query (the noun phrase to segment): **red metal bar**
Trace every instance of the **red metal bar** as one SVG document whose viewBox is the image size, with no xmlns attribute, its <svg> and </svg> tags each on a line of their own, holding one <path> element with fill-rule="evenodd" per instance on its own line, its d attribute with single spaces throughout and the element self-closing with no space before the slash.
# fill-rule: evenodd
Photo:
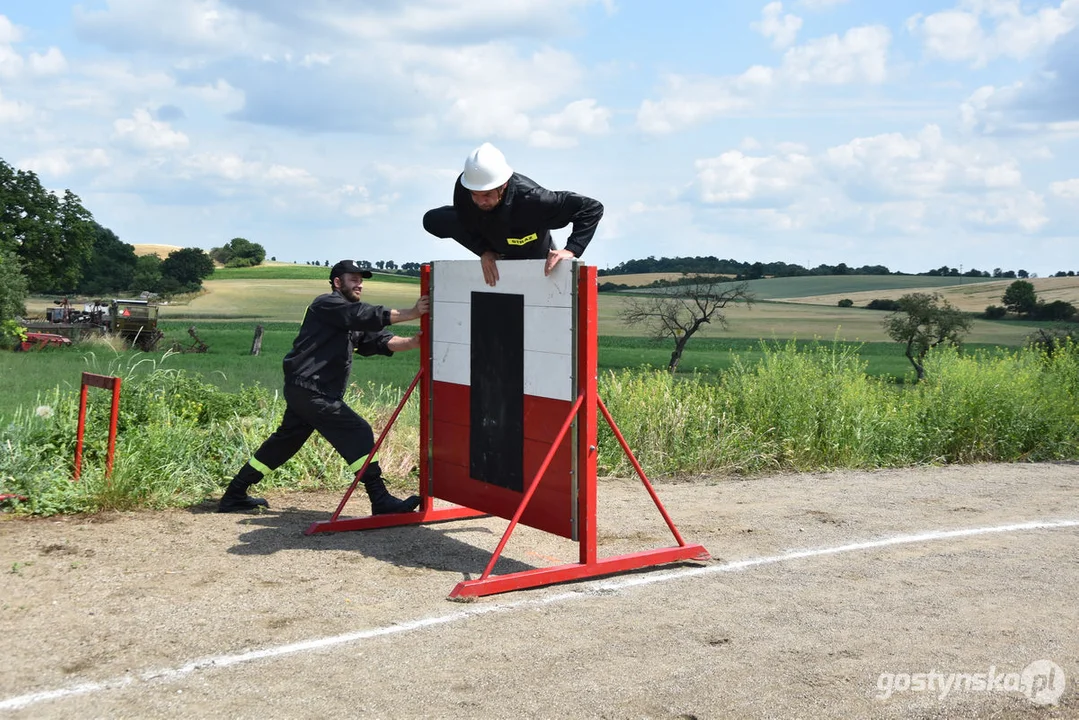
<svg viewBox="0 0 1079 720">
<path fill-rule="evenodd" d="M 597 281 L 596 268 L 592 266 L 580 266 L 578 281 L 578 386 L 584 400 L 579 415 L 577 445 L 578 458 L 577 465 L 577 539 L 579 543 L 579 562 L 584 563 L 595 563 L 597 556 L 597 524 L 596 519 L 597 497 L 597 415 L 596 408 L 597 396 L 598 334 Z"/>
<path fill-rule="evenodd" d="M 81 472 L 82 457 L 85 425 L 85 419 L 87 400 L 87 393 L 88 387 L 85 380 L 81 386 L 78 424 L 77 429 L 77 441 L 75 453 L 75 462 L 73 478 L 76 482 L 80 479 Z M 83 373 L 84 380 L 86 373 Z"/>
<path fill-rule="evenodd" d="M 402 409 L 419 381 L 424 374 L 422 366 L 417 373 L 373 447 L 360 470 L 355 474 L 355 478 L 332 516 L 330 521 L 336 521 L 341 513 L 371 462 L 371 458 L 375 456 L 382 443 L 395 422 Z"/>
<path fill-rule="evenodd" d="M 564 437 L 573 423 L 575 416 L 583 401 L 583 396 L 579 395 L 551 446 L 543 462 L 528 487 L 512 519 L 480 579 L 485 579 L 489 577 L 503 550 L 533 495 Z"/>
<path fill-rule="evenodd" d="M 686 544 L 663 505 L 651 484 L 627 443 L 601 398 L 596 399 L 599 407 L 626 454 L 672 533 L 680 547 Z"/>
<path fill-rule="evenodd" d="M 431 426 L 430 417 L 433 375 L 431 364 L 431 327 L 432 321 L 430 313 L 420 317 L 420 333 L 421 337 L 420 354 L 420 367 L 426 374 L 420 388 L 420 409 L 419 488 L 420 503 L 419 512 L 426 512 L 432 510 L 434 506 L 433 499 L 430 495 L 431 487 L 430 477 L 431 457 Z M 431 297 L 431 266 L 428 262 L 421 267 L 421 296 Z"/>
<path fill-rule="evenodd" d="M 658 565 L 688 560 L 703 561 L 710 559 L 710 555 L 702 545 L 686 545 L 677 547 L 665 548 L 600 559 L 588 564 L 570 564 L 546 568 L 540 568 L 473 580 L 461 581 L 449 595 L 449 599 L 457 599 L 482 596 L 548 585 L 561 582 L 586 579 Z"/>
<path fill-rule="evenodd" d="M 107 453 L 106 478 L 110 478 L 112 473 L 115 451 L 119 409 L 121 379 L 116 377 L 112 386 L 112 403 L 110 417 L 110 426 Z"/>
<path fill-rule="evenodd" d="M 304 531 L 305 536 L 319 533 L 374 529 L 406 525 L 447 521 L 488 516 L 481 511 L 459 506 L 443 508 L 424 510 L 408 513 L 398 513 L 383 515 L 375 515 L 357 518 L 349 518 L 333 521 L 320 521 L 313 523 Z"/>
</svg>

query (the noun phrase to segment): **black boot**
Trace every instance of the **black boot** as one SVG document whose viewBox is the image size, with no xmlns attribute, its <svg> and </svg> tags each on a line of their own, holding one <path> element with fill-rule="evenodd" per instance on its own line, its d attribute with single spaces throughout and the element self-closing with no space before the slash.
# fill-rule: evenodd
<svg viewBox="0 0 1079 720">
<path fill-rule="evenodd" d="M 413 495 L 404 500 L 399 499 L 390 494 L 385 486 L 378 463 L 374 462 L 370 464 L 363 480 L 365 489 L 370 499 L 373 515 L 414 512 L 420 503 L 420 497 Z"/>
<path fill-rule="evenodd" d="M 261 473 L 245 463 L 245 464 L 230 483 L 222 497 L 219 503 L 218 512 L 223 513 L 253 510 L 260 507 L 268 507 L 268 502 L 262 498 L 248 496 L 247 489 L 263 478 Z"/>
</svg>

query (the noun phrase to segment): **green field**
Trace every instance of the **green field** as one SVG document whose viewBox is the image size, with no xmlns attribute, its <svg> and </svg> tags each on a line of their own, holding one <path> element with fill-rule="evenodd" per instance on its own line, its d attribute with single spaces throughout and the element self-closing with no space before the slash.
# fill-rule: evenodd
<svg viewBox="0 0 1079 720">
<path fill-rule="evenodd" d="M 116 352 L 102 345 L 79 345 L 70 349 L 28 354 L 4 353 L 0 357 L 0 371 L 5 379 L 5 392 L 0 395 L 0 419 L 21 407 L 33 407 L 39 393 L 57 386 L 77 390 L 81 371 L 126 375 L 157 366 L 194 371 L 227 390 L 257 383 L 275 389 L 281 382 L 280 361 L 290 346 L 307 305 L 314 296 L 327 290 L 325 267 L 280 265 L 217 271 L 201 295 L 186 302 L 161 306 L 161 318 L 166 337 L 156 353 Z M 911 369 L 899 345 L 886 338 L 880 323 L 887 313 L 862 309 L 767 301 L 726 308 L 729 327 L 707 326 L 689 342 L 680 370 L 711 375 L 729 367 L 735 354 L 750 362 L 760 356 L 760 339 L 855 343 L 870 375 L 904 378 Z M 628 326 L 618 315 L 628 298 L 601 293 L 599 315 L 601 370 L 667 366 L 673 343 L 650 341 L 643 327 Z M 918 287 L 973 279 L 890 276 L 839 276 L 831 278 L 784 278 L 753 281 L 760 297 L 775 297 L 794 292 L 811 294 L 884 288 L 899 281 Z M 1031 322 L 978 320 L 966 340 L 967 348 L 1018 347 L 1040 324 Z M 416 372 L 418 354 L 408 353 L 394 357 L 357 361 L 354 381 L 400 386 L 408 383 Z M 417 279 L 381 274 L 364 283 L 364 300 L 394 307 L 411 307 L 419 292 Z M 164 354 L 172 344 L 191 345 L 187 330 L 192 324 L 211 350 L 205 354 Z M 265 327 L 261 356 L 249 355 L 256 324 Z M 33 298 L 29 310 L 42 314 L 53 298 Z M 401 334 L 412 334 L 417 327 L 400 326 Z"/>
</svg>

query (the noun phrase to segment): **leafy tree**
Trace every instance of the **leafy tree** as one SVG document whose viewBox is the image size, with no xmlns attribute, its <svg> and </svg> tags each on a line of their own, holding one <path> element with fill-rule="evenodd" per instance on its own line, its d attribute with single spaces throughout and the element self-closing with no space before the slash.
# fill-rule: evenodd
<svg viewBox="0 0 1079 720">
<path fill-rule="evenodd" d="M 1008 286 L 1002 298 L 1003 305 L 1010 311 L 1022 315 L 1030 314 L 1037 307 L 1037 298 L 1035 289 L 1033 284 L 1026 280 L 1017 280 Z"/>
<path fill-rule="evenodd" d="M 16 254 L 20 259 L 30 292 L 64 291 L 73 290 L 78 284 L 83 266 L 89 258 L 93 242 L 92 217 L 75 194 L 68 189 L 61 198 L 44 188 L 34 172 L 16 170 L 0 159 L 0 245 Z"/>
<path fill-rule="evenodd" d="M 25 314 L 25 301 L 27 294 L 27 280 L 22 271 L 21 263 L 17 255 L 9 249 L 0 246 L 0 321 L 9 320 Z"/>
<path fill-rule="evenodd" d="M 1055 321 L 1070 321 L 1076 316 L 1077 310 L 1075 306 L 1069 302 L 1061 300 L 1056 300 L 1048 303 L 1039 301 L 1032 313 L 1033 317 L 1038 320 Z"/>
<path fill-rule="evenodd" d="M 854 301 L 849 298 L 845 298 L 838 301 L 838 307 L 849 308 L 854 306 Z"/>
<path fill-rule="evenodd" d="M 233 239 L 220 248 L 214 248 L 210 250 L 209 255 L 213 260 L 228 267 L 250 267 L 259 265 L 266 259 L 266 253 L 263 247 L 259 244 L 251 242 L 244 238 L 238 237 Z"/>
<path fill-rule="evenodd" d="M 195 291 L 201 288 L 202 280 L 212 274 L 214 270 L 213 261 L 206 252 L 198 248 L 183 248 L 172 252 L 162 261 L 160 269 L 163 284 L 162 292 L 171 293 L 182 291 Z M 164 282 L 170 278 L 174 281 L 176 285 Z"/>
<path fill-rule="evenodd" d="M 732 283 L 723 278 L 703 279 L 696 285 L 680 286 L 675 293 L 658 293 L 644 298 L 638 297 L 629 298 L 620 314 L 623 320 L 630 325 L 642 324 L 654 340 L 674 339 L 675 343 L 668 366 L 670 373 L 676 371 L 689 340 L 705 325 L 714 322 L 724 328 L 728 325 L 722 309 L 732 302 L 741 301 L 752 304 L 753 296 L 748 290 L 747 282 Z"/>
<path fill-rule="evenodd" d="M 986 307 L 984 314 L 987 319 L 1002 319 L 1006 314 L 1007 310 L 1003 307 L 995 305 L 990 305 Z"/>
<path fill-rule="evenodd" d="M 137 293 L 145 291 L 152 292 L 160 292 L 162 276 L 161 267 L 162 261 L 155 253 L 137 257 L 134 274 L 130 288 Z"/>
<path fill-rule="evenodd" d="M 132 289 L 138 259 L 135 253 L 134 246 L 121 241 L 113 231 L 95 222 L 92 224 L 95 235 L 91 257 L 83 269 L 82 279 L 78 287 L 80 294 L 97 295 Z"/>
<path fill-rule="evenodd" d="M 924 378 L 924 359 L 929 350 L 943 343 L 959 345 L 963 334 L 969 331 L 972 323 L 970 319 L 938 294 L 912 293 L 899 298 L 899 309 L 883 321 L 884 329 L 893 340 L 906 345 L 905 354 L 915 369 L 919 381 Z"/>
</svg>

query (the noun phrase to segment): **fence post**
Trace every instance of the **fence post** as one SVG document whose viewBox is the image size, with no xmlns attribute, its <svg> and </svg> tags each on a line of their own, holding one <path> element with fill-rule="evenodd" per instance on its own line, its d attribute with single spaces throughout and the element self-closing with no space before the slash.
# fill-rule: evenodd
<svg viewBox="0 0 1079 720">
<path fill-rule="evenodd" d="M 257 325 L 255 331 L 252 348 L 250 354 L 255 356 L 260 355 L 263 332 L 263 325 Z"/>
</svg>

